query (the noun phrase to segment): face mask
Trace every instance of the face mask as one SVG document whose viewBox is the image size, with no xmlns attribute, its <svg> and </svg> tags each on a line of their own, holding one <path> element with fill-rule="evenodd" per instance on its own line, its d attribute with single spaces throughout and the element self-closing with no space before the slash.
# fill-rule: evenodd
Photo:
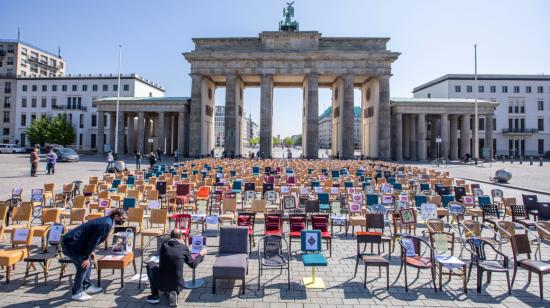
<svg viewBox="0 0 550 308">
<path fill-rule="evenodd" d="M 120 220 L 115 220 L 116 225 L 123 225 L 124 223 L 124 221 Z"/>
</svg>

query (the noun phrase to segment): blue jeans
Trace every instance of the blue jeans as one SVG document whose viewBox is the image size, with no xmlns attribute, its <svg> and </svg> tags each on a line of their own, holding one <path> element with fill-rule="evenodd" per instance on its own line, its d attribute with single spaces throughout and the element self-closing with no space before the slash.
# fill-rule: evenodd
<svg viewBox="0 0 550 308">
<path fill-rule="evenodd" d="M 92 263 L 86 270 L 81 265 L 83 261 L 82 257 L 78 257 L 68 256 L 74 264 L 76 269 L 76 273 L 74 279 L 74 284 L 71 290 L 73 296 L 74 295 L 87 290 L 91 284 L 90 278 L 92 269 Z"/>
</svg>

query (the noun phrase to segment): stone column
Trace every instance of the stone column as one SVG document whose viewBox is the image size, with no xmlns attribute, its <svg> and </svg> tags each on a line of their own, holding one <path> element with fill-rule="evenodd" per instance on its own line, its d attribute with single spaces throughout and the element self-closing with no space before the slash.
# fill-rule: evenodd
<svg viewBox="0 0 550 308">
<path fill-rule="evenodd" d="M 390 93 L 389 76 L 379 76 L 379 98 L 378 139 L 379 147 L 378 145 L 379 152 L 378 159 L 389 160 L 391 152 L 390 153 L 391 147 L 390 139 L 391 137 L 391 126 L 390 103 Z"/>
<path fill-rule="evenodd" d="M 134 153 L 134 141 L 135 137 L 134 132 L 134 123 L 133 119 L 134 117 L 127 113 L 125 118 L 126 122 L 127 129 L 125 141 L 126 143 L 126 148 L 129 154 Z"/>
<path fill-rule="evenodd" d="M 427 137 L 426 132 L 427 132 L 426 123 L 426 115 L 424 114 L 418 114 L 417 124 L 417 128 L 416 130 L 418 135 L 417 146 L 417 156 L 418 160 L 423 161 L 427 160 L 427 146 L 426 141 Z"/>
<path fill-rule="evenodd" d="M 348 74 L 343 76 L 343 80 L 344 84 L 343 87 L 342 120 L 342 129 L 341 133 L 342 139 L 342 159 L 350 159 L 354 157 L 354 92 L 353 75 Z"/>
<path fill-rule="evenodd" d="M 264 153 L 265 157 L 272 157 L 272 127 L 273 105 L 273 75 L 261 75 L 261 98 L 260 131 L 260 151 Z"/>
<path fill-rule="evenodd" d="M 145 113 L 143 112 L 138 112 L 137 133 L 137 146 L 143 156 L 145 149 L 144 145 L 145 137 L 145 129 L 144 125 L 145 117 Z"/>
<path fill-rule="evenodd" d="M 449 127 L 448 114 L 444 113 L 440 115 L 441 117 L 441 131 L 440 136 L 442 140 L 440 147 L 441 153 L 440 152 L 442 158 L 447 159 L 449 156 Z"/>
<path fill-rule="evenodd" d="M 450 160 L 458 160 L 458 115 L 451 115 L 450 118 Z"/>
<path fill-rule="evenodd" d="M 229 75 L 226 75 L 225 107 L 224 130 L 224 149 L 228 157 L 231 153 L 236 154 L 238 151 L 236 147 L 237 143 L 237 137 L 239 134 L 237 131 L 237 111 L 236 86 L 237 76 L 233 74 Z"/>
<path fill-rule="evenodd" d="M 411 114 L 410 116 L 409 114 L 410 121 L 408 129 L 409 129 L 410 133 L 410 159 L 414 161 L 417 160 L 417 142 L 416 121 L 416 116 L 415 114 Z"/>
<path fill-rule="evenodd" d="M 402 120 L 402 113 L 398 112 L 394 114 L 393 122 L 394 134 L 393 139 L 395 142 L 395 146 L 394 159 L 398 161 L 402 161 L 403 159 L 403 140 L 402 135 L 403 137 Z"/>
<path fill-rule="evenodd" d="M 202 90 L 201 92 L 203 76 L 196 74 L 191 74 L 192 80 L 191 98 L 190 111 L 190 121 L 189 144 L 189 157 L 198 157 L 201 155 L 202 143 L 202 138 L 204 137 L 202 133 L 203 119 L 202 115 L 204 111 L 202 103 Z"/>
<path fill-rule="evenodd" d="M 115 142 L 115 138 L 116 120 L 116 113 L 114 112 L 110 112 L 109 115 L 109 143 L 111 147 L 111 151 L 114 153 Z"/>
<path fill-rule="evenodd" d="M 319 125 L 318 82 L 318 74 L 312 73 L 307 75 L 307 93 L 306 124 L 306 131 L 303 133 L 307 134 L 306 143 L 306 149 L 305 158 L 318 158 L 319 146 Z"/>
<path fill-rule="evenodd" d="M 403 132 L 403 137 L 402 135 L 403 141 L 403 155 L 405 159 L 410 160 L 410 138 L 411 132 L 409 128 L 410 128 L 410 123 L 409 119 L 410 119 L 408 115 L 401 116 L 403 121 L 402 125 L 405 129 Z"/>
<path fill-rule="evenodd" d="M 461 157 L 464 158 L 464 157 L 468 152 L 471 156 L 470 137 L 470 115 L 468 114 L 464 114 L 463 116 L 462 114 L 461 127 L 461 147 L 460 145 L 461 151 Z"/>
<path fill-rule="evenodd" d="M 160 111 L 159 113 L 158 111 L 158 121 L 157 132 L 156 134 L 158 138 L 158 148 L 160 148 L 164 153 L 165 149 L 165 113 L 164 111 Z"/>
<path fill-rule="evenodd" d="M 180 157 L 182 157 L 186 154 L 184 145 L 186 136 L 184 134 L 184 125 L 185 113 L 183 112 L 179 112 L 178 114 L 177 125 L 178 129 L 177 140 L 177 150 L 179 151 Z"/>
<path fill-rule="evenodd" d="M 104 118 L 105 112 L 101 111 L 97 113 L 97 128 L 98 126 L 96 141 L 97 139 L 96 146 L 96 151 L 99 153 L 103 153 L 103 147 L 105 143 L 105 137 L 104 139 L 105 129 L 105 123 Z"/>
<path fill-rule="evenodd" d="M 489 159 L 492 159 L 494 155 L 493 150 L 493 114 L 489 114 L 485 116 L 485 145 L 489 150 Z"/>
<path fill-rule="evenodd" d="M 125 130 L 125 113 L 121 111 L 119 111 L 118 126 L 118 133 L 117 131 L 118 139 L 118 149 L 117 154 L 121 155 L 124 154 L 124 150 Z M 116 118 L 116 113 L 115 116 Z"/>
</svg>

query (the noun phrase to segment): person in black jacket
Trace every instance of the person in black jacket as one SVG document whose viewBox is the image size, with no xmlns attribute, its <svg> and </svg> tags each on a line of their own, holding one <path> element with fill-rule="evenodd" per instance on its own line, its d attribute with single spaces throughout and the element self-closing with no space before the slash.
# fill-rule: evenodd
<svg viewBox="0 0 550 308">
<path fill-rule="evenodd" d="M 177 296 L 184 287 L 183 270 L 184 263 L 193 266 L 201 262 L 206 252 L 206 247 L 197 255 L 194 258 L 185 244 L 180 229 L 173 229 L 170 235 L 170 239 L 162 244 L 159 250 L 159 263 L 152 261 L 147 264 L 147 273 L 151 290 L 151 295 L 147 296 L 147 302 L 153 304 L 160 303 L 159 291 L 169 292 L 171 306 L 177 306 Z"/>
<path fill-rule="evenodd" d="M 91 284 L 90 278 L 92 266 L 91 262 L 95 257 L 94 251 L 99 244 L 106 240 L 114 224 L 123 225 L 127 218 L 126 212 L 122 209 L 117 209 L 113 210 L 109 216 L 98 218 L 87 222 L 75 228 L 64 235 L 61 242 L 64 255 L 70 258 L 76 268 L 76 272 L 73 283 L 71 299 L 79 301 L 85 301 L 91 299 L 90 294 L 95 294 L 100 293 L 102 289 Z"/>
</svg>

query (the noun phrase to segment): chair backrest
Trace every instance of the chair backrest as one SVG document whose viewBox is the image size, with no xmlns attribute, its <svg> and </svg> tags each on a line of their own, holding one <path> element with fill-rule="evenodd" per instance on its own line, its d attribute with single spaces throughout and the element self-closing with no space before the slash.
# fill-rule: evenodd
<svg viewBox="0 0 550 308">
<path fill-rule="evenodd" d="M 538 200 L 537 195 L 534 195 L 522 194 L 523 203 L 527 211 L 528 210 L 536 210 L 538 206 Z"/>
<path fill-rule="evenodd" d="M 175 214 L 171 217 L 175 222 L 175 227 L 173 228 L 185 230 L 190 230 L 191 226 L 192 218 L 190 214 Z"/>
<path fill-rule="evenodd" d="M 466 191 L 465 187 L 461 186 L 455 186 L 454 189 L 454 193 L 456 197 L 461 197 L 466 195 Z"/>
<path fill-rule="evenodd" d="M 251 211 L 255 213 L 264 213 L 266 210 L 266 201 L 262 199 L 253 199 L 251 207 Z"/>
<path fill-rule="evenodd" d="M 428 227 L 429 232 L 443 232 L 444 230 L 444 221 L 440 219 L 429 219 L 426 223 Z"/>
<path fill-rule="evenodd" d="M 144 218 L 144 209 L 142 208 L 137 208 L 133 207 L 135 208 L 130 208 L 126 211 L 128 211 L 127 216 L 127 220 L 128 224 L 133 223 L 138 223 L 140 227 L 142 226 Z"/>
<path fill-rule="evenodd" d="M 4 203 L 5 204 L 0 204 L 0 226 L 1 228 L 4 224 L 6 220 L 8 209 L 9 205 Z"/>
<path fill-rule="evenodd" d="M 453 201 L 455 201 L 455 196 L 453 195 L 443 195 L 441 196 L 442 206 L 445 208 L 447 208 L 448 204 Z"/>
<path fill-rule="evenodd" d="M 315 215 L 311 215 L 311 225 L 313 230 L 319 230 L 322 232 L 328 232 L 329 224 L 329 215 L 327 214 L 313 214 Z"/>
<path fill-rule="evenodd" d="M 208 198 L 210 193 L 210 188 L 207 186 L 201 186 L 197 192 L 197 197 L 200 198 Z"/>
<path fill-rule="evenodd" d="M 253 230 L 255 223 L 255 213 L 249 212 L 240 212 L 242 213 L 238 213 L 237 224 L 237 226 L 244 226 L 249 227 L 249 229 Z"/>
<path fill-rule="evenodd" d="M 479 237 L 481 234 L 481 225 L 478 221 L 470 220 L 464 220 L 463 222 L 462 220 L 462 225 L 464 228 L 464 232 L 465 237 Z"/>
<path fill-rule="evenodd" d="M 301 250 L 305 252 L 320 252 L 321 250 L 321 231 L 319 230 L 302 230 L 301 233 Z"/>
<path fill-rule="evenodd" d="M 271 231 L 282 230 L 282 219 L 281 214 L 275 213 L 269 213 L 271 214 L 266 214 L 264 215 L 265 225 L 265 230 L 267 231 Z"/>
<path fill-rule="evenodd" d="M 159 192 L 155 189 L 151 189 L 147 191 L 147 200 L 158 200 L 159 198 Z"/>
<path fill-rule="evenodd" d="M 539 202 L 538 205 L 538 220 L 541 220 L 546 221 L 550 220 L 550 202 Z"/>
<path fill-rule="evenodd" d="M 514 222 L 501 220 L 503 221 L 497 221 L 497 230 L 501 239 L 511 239 L 511 236 L 515 234 L 515 226 Z"/>
<path fill-rule="evenodd" d="M 123 203 L 123 207 L 126 211 L 127 210 L 131 208 L 135 208 L 136 206 L 136 199 L 134 198 L 124 198 Z"/>
<path fill-rule="evenodd" d="M 180 196 L 184 196 L 189 195 L 190 191 L 190 185 L 185 183 L 181 183 L 176 185 L 176 195 Z"/>
<path fill-rule="evenodd" d="M 73 204 L 72 207 L 75 208 L 85 208 L 86 206 L 86 196 L 82 195 L 77 195 L 79 196 L 75 196 L 73 200 Z"/>
<path fill-rule="evenodd" d="M 242 226 L 244 227 L 220 227 L 219 254 L 225 253 L 248 254 L 248 227 Z"/>
<path fill-rule="evenodd" d="M 166 181 L 157 181 L 156 184 L 156 190 L 160 193 L 158 194 L 162 195 L 166 194 L 167 185 Z"/>
<path fill-rule="evenodd" d="M 366 199 L 366 204 L 369 205 L 375 204 L 379 204 L 379 196 L 376 194 L 367 194 Z"/>
<path fill-rule="evenodd" d="M 50 223 L 58 223 L 60 220 L 61 213 L 61 209 L 59 208 L 44 208 L 46 209 L 42 209 L 42 224 L 44 225 Z"/>
<path fill-rule="evenodd" d="M 168 216 L 168 210 L 166 209 L 151 209 L 150 217 L 149 222 L 152 224 L 158 224 L 165 225 L 167 224 Z"/>
<path fill-rule="evenodd" d="M 317 195 L 319 202 L 319 204 L 328 204 L 330 203 L 329 198 L 329 194 L 325 192 L 321 192 L 323 193 L 318 193 Z"/>
<path fill-rule="evenodd" d="M 529 217 L 524 205 L 522 204 L 513 204 L 512 206 L 511 204 L 512 220 L 514 222 L 519 219 L 529 219 Z"/>
<path fill-rule="evenodd" d="M 482 196 L 478 196 L 478 204 L 480 208 L 483 208 L 484 206 L 491 205 L 492 203 L 490 196 L 484 195 Z"/>
<path fill-rule="evenodd" d="M 370 229 L 381 230 L 383 231 L 385 226 L 384 215 L 385 214 L 379 213 L 367 213 L 366 216 L 366 228 L 368 232 Z"/>
<path fill-rule="evenodd" d="M 306 203 L 305 212 L 308 213 L 318 213 L 320 210 L 319 200 L 307 200 Z"/>
<path fill-rule="evenodd" d="M 82 208 L 72 208 L 70 211 L 70 224 L 74 224 L 74 222 L 79 222 L 83 223 L 85 221 L 86 217 L 86 210 L 88 209 Z"/>
<path fill-rule="evenodd" d="M 237 203 L 236 199 L 224 199 L 222 203 L 222 213 L 229 212 L 236 212 L 237 207 Z"/>
<path fill-rule="evenodd" d="M 290 214 L 289 217 L 289 222 L 290 232 L 299 232 L 305 229 L 307 225 L 307 216 L 304 214 Z"/>
<path fill-rule="evenodd" d="M 454 252 L 455 233 L 450 232 L 439 231 L 435 232 L 430 232 L 430 241 L 432 246 L 437 253 L 441 255 L 449 251 L 449 255 L 452 256 Z"/>
<path fill-rule="evenodd" d="M 422 204 L 427 203 L 428 201 L 428 197 L 425 195 L 415 195 L 415 206 L 418 208 L 420 208 Z"/>
<path fill-rule="evenodd" d="M 55 223 L 48 230 L 46 237 L 48 245 L 53 246 L 59 246 L 61 242 L 62 235 L 65 233 L 66 229 L 64 225 L 63 224 Z"/>
<path fill-rule="evenodd" d="M 514 259 L 517 259 L 518 255 L 524 254 L 528 254 L 527 255 L 530 260 L 531 249 L 530 244 L 530 242 L 527 234 L 523 233 L 519 233 L 511 236 L 511 242 L 512 250 L 514 255 Z"/>
<path fill-rule="evenodd" d="M 32 206 L 29 204 L 25 204 L 23 205 L 18 207 L 14 207 L 12 211 L 12 221 L 15 222 L 15 221 L 20 222 L 25 222 L 30 223 L 30 222 L 32 215 Z"/>
<path fill-rule="evenodd" d="M 31 228 L 15 228 L 15 229 L 12 233 L 11 239 L 12 245 L 17 246 L 22 245 L 27 247 L 31 245 L 33 234 L 33 229 Z"/>
</svg>

